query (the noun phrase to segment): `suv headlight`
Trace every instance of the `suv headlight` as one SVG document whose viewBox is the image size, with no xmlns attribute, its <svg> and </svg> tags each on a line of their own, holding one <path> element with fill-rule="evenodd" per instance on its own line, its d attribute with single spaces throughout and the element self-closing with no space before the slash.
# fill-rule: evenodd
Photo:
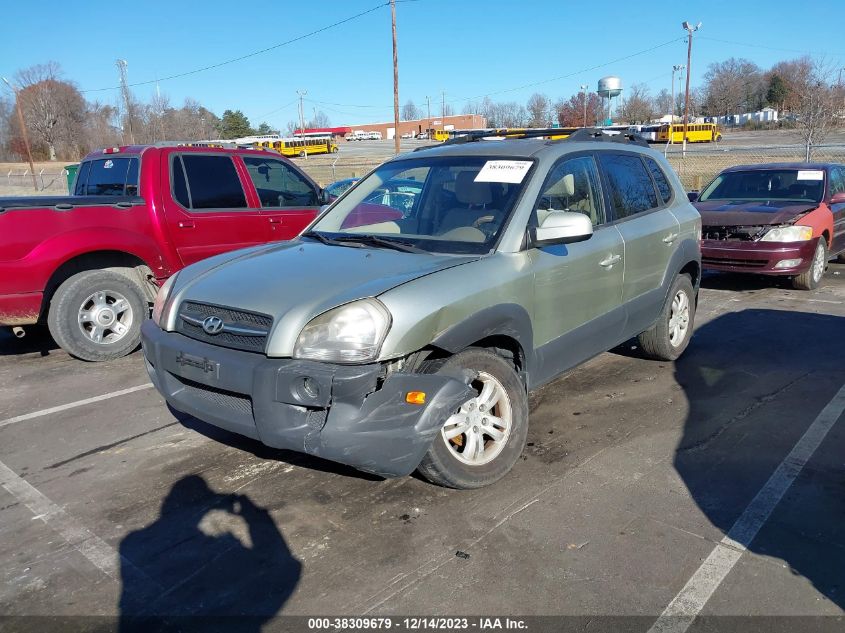
<svg viewBox="0 0 845 633">
<path fill-rule="evenodd" d="M 382 303 L 374 299 L 364 299 L 335 308 L 315 318 L 303 328 L 296 342 L 293 354 L 294 358 L 341 363 L 360 363 L 375 360 L 378 356 L 381 345 L 390 327 L 390 314 Z"/>
<path fill-rule="evenodd" d="M 773 242 L 786 242 L 807 241 L 813 238 L 813 229 L 809 226 L 788 226 L 773 228 L 767 231 L 763 236 L 760 241 Z"/>
<path fill-rule="evenodd" d="M 152 319 L 159 327 L 163 327 L 161 320 L 162 317 L 178 273 L 176 273 L 166 280 L 164 284 L 160 288 L 156 296 L 154 303 L 152 315 Z"/>
</svg>

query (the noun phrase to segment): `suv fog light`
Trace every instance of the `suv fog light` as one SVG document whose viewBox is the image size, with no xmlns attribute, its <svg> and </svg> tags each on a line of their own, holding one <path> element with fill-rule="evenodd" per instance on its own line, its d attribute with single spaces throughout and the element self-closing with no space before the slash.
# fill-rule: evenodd
<svg viewBox="0 0 845 633">
<path fill-rule="evenodd" d="M 320 386 L 317 380 L 310 377 L 302 377 L 299 381 L 298 389 L 300 400 L 316 400 L 320 394 Z"/>
<path fill-rule="evenodd" d="M 800 257 L 795 259 L 789 259 L 781 260 L 773 267 L 776 269 L 792 268 L 797 266 L 801 264 L 802 260 Z"/>
</svg>

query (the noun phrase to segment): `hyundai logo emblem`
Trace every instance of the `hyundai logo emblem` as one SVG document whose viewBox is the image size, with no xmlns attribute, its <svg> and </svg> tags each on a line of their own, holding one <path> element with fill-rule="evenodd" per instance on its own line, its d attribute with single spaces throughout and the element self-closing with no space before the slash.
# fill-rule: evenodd
<svg viewBox="0 0 845 633">
<path fill-rule="evenodd" d="M 210 335 L 217 335 L 224 329 L 224 321 L 219 316 L 209 316 L 203 320 L 202 327 L 205 332 Z"/>
</svg>

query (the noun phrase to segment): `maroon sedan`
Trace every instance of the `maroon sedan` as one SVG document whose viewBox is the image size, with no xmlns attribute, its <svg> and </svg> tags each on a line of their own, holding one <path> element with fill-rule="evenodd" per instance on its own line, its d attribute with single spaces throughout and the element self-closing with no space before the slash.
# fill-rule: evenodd
<svg viewBox="0 0 845 633">
<path fill-rule="evenodd" d="M 802 163 L 774 163 L 731 167 L 723 171 L 702 191 L 695 204 L 702 217 L 702 264 L 705 269 L 734 272 L 744 272 L 792 277 L 795 288 L 810 290 L 818 286 L 829 259 L 845 252 L 845 166 L 836 164 Z"/>
</svg>

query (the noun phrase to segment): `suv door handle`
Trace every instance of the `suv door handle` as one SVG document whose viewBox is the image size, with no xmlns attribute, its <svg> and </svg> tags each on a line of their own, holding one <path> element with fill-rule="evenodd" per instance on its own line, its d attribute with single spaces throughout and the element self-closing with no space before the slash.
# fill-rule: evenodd
<svg viewBox="0 0 845 633">
<path fill-rule="evenodd" d="M 271 224 L 281 224 L 283 220 L 282 219 L 281 217 L 272 217 L 272 216 L 268 218 L 268 219 Z"/>
<path fill-rule="evenodd" d="M 177 224 L 179 228 L 194 228 L 195 226 L 193 221 L 181 221 Z"/>
<path fill-rule="evenodd" d="M 670 233 L 662 239 L 663 242 L 667 244 L 672 244 L 678 236 L 678 233 Z"/>
<path fill-rule="evenodd" d="M 608 268 L 612 267 L 615 263 L 619 262 L 622 258 L 619 254 L 614 254 L 599 262 L 602 267 Z"/>
</svg>

